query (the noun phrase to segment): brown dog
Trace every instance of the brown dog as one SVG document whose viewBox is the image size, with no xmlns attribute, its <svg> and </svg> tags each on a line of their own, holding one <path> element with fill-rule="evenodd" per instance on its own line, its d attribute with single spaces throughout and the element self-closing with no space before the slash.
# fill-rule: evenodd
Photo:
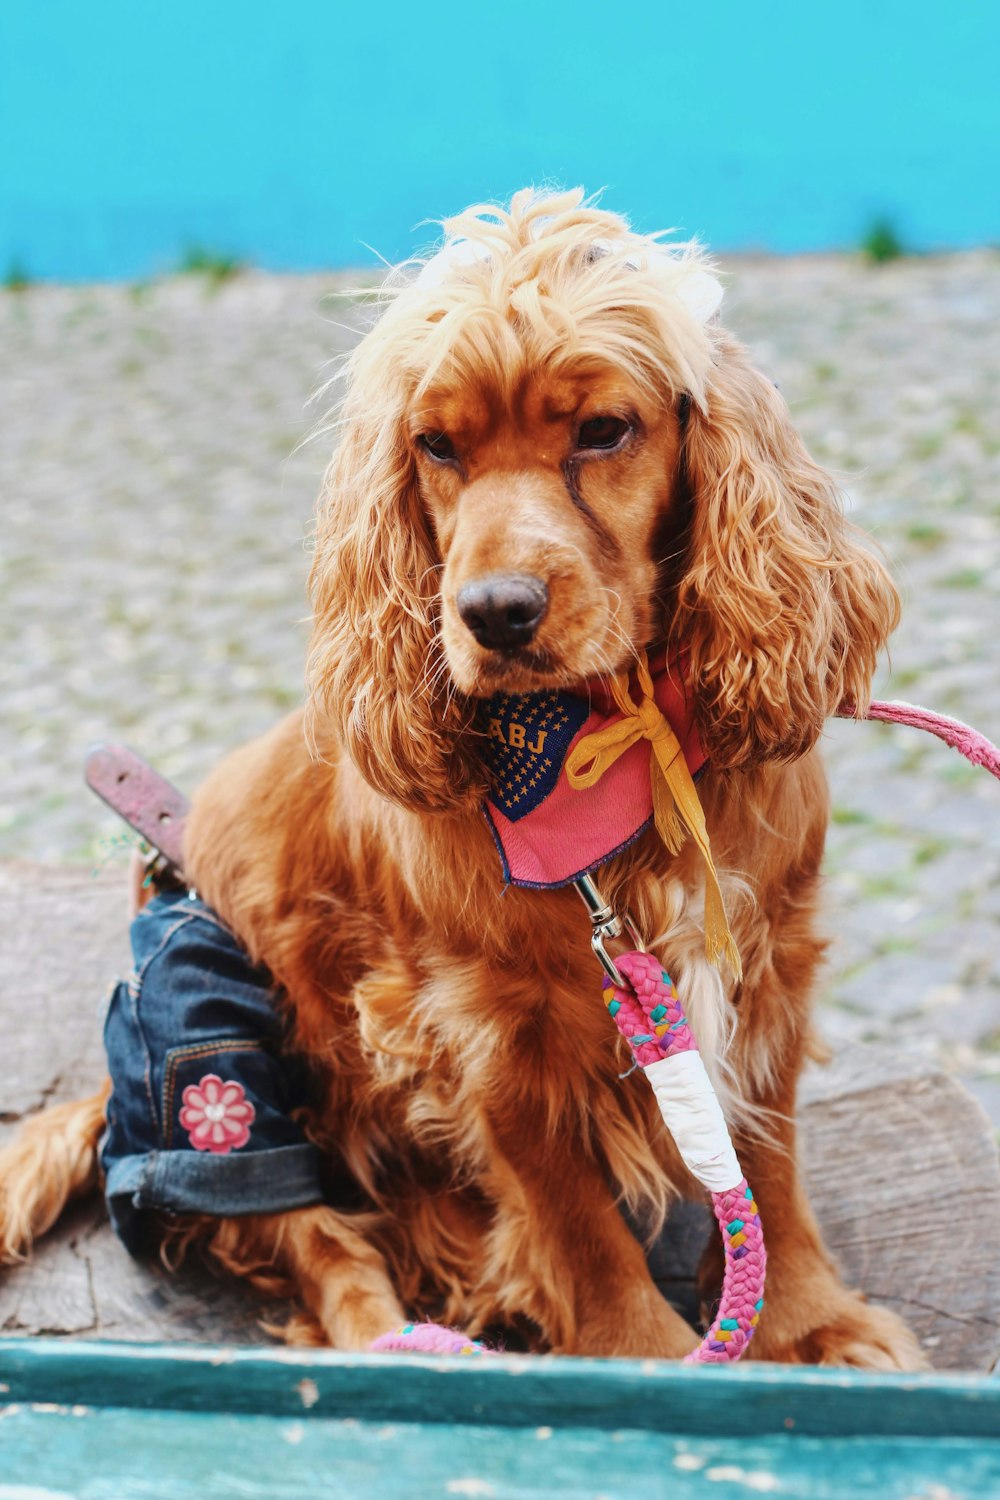
<svg viewBox="0 0 1000 1500">
<path fill-rule="evenodd" d="M 468 1330 L 517 1322 L 541 1349 L 597 1355 L 683 1356 L 697 1337 L 656 1291 L 620 1203 L 656 1232 L 673 1197 L 694 1191 L 640 1078 L 622 1082 L 620 1044 L 601 1004 L 582 911 L 572 891 L 502 890 L 496 853 L 480 811 L 485 781 L 473 705 L 490 694 L 575 686 L 627 668 L 640 648 L 684 646 L 697 728 L 710 760 L 699 788 L 745 974 L 727 986 L 706 959 L 701 928 L 703 868 L 692 845 L 672 857 L 651 830 L 599 872 L 603 888 L 631 912 L 675 980 L 721 1092 L 764 1219 L 769 1251 L 768 1305 L 751 1352 L 764 1358 L 909 1368 L 920 1356 L 904 1324 L 844 1288 L 823 1247 L 795 1170 L 795 1083 L 810 1046 L 809 999 L 824 946 L 813 926 L 829 799 L 816 741 L 828 716 L 845 700 L 864 706 L 877 655 L 898 619 L 894 586 L 845 525 L 834 485 L 801 447 L 781 398 L 714 318 L 715 284 L 696 249 L 669 252 L 573 195 L 540 200 L 522 193 L 508 209 L 473 211 L 448 225 L 450 247 L 396 289 L 350 362 L 341 441 L 322 495 L 311 587 L 315 618 L 308 708 L 228 759 L 200 792 L 186 833 L 187 870 L 203 897 L 270 970 L 323 1086 L 311 1133 L 349 1168 L 371 1205 L 363 1215 L 322 1207 L 188 1224 L 234 1272 L 289 1280 L 310 1312 L 309 1337 L 358 1350 L 408 1315 L 432 1313 Z M 16 1254 L 53 1220 L 69 1193 L 94 1180 L 103 1097 L 41 1115 L 0 1160 L 6 1195 L 0 1242 Z"/>
</svg>

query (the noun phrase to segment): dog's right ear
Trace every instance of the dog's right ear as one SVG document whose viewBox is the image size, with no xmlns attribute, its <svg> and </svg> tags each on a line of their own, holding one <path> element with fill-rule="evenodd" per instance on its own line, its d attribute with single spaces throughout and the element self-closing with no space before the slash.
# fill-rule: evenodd
<svg viewBox="0 0 1000 1500">
<path fill-rule="evenodd" d="M 821 733 L 826 719 L 847 702 L 861 715 L 869 700 L 877 656 L 899 619 L 899 596 L 884 566 L 845 519 L 835 482 L 809 455 L 795 431 L 785 403 L 770 382 L 752 367 L 742 347 L 720 329 L 714 332 L 715 357 L 702 404 L 691 404 L 684 439 L 684 460 L 692 510 L 689 554 L 678 590 L 673 630 L 688 647 L 699 730 L 715 766 L 744 769 L 769 760 L 791 760 L 809 750 Z"/>
<path fill-rule="evenodd" d="M 478 792 L 477 766 L 465 745 L 466 709 L 450 694 L 436 629 L 437 580 L 441 572 L 420 498 L 405 422 L 405 394 L 384 361 L 357 361 L 344 413 L 342 440 L 326 475 L 317 518 L 315 555 L 310 575 L 313 629 L 308 668 L 307 732 L 311 745 L 321 754 L 329 723 L 367 782 L 392 801 L 416 810 L 450 807 Z"/>
</svg>

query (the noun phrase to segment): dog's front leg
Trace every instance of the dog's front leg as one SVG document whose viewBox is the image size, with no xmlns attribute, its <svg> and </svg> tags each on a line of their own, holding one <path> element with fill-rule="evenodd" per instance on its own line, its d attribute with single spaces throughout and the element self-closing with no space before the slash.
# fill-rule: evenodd
<svg viewBox="0 0 1000 1500">
<path fill-rule="evenodd" d="M 516 1131 L 500 1141 L 490 1186 L 498 1210 L 489 1245 L 489 1276 L 505 1315 L 525 1314 L 539 1326 L 552 1352 L 581 1355 L 681 1358 L 697 1346 L 697 1335 L 661 1295 L 650 1275 L 643 1250 L 624 1221 L 602 1172 L 580 1143 L 547 1141 L 541 1120 L 537 1134 L 523 1115 Z"/>
<path fill-rule="evenodd" d="M 346 1351 L 363 1351 L 380 1336 L 397 1328 L 407 1320 L 382 1256 L 349 1216 L 322 1205 L 273 1214 L 223 1219 L 210 1244 L 211 1253 L 228 1269 L 253 1278 L 271 1270 L 288 1279 L 329 1345 Z"/>
</svg>

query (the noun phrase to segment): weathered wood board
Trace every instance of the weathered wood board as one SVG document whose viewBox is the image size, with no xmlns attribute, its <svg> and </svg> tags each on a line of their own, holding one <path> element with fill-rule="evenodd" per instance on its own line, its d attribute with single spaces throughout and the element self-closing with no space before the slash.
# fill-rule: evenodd
<svg viewBox="0 0 1000 1500">
<path fill-rule="evenodd" d="M 635 1500 L 760 1493 L 824 1500 L 878 1494 L 882 1500 L 980 1500 L 1000 1492 L 1000 1383 L 980 1377 L 897 1377 L 762 1366 L 693 1369 L 662 1362 L 345 1356 L 313 1351 L 246 1351 L 81 1344 L 42 1340 L 0 1342 L 0 1496 L 140 1500 L 157 1494 L 179 1500 L 289 1500 L 317 1493 L 358 1500 L 385 1497 L 473 1496 L 528 1500 L 557 1495 L 583 1500 Z"/>
<path fill-rule="evenodd" d="M 990 1123 L 975 1101 L 933 1065 L 882 1050 L 854 1048 L 807 1076 L 800 1111 L 802 1165 L 829 1244 L 851 1283 L 908 1318 L 938 1369 L 987 1370 L 1000 1352 L 1000 1172 Z M 0 1071 L 0 1142 L 34 1109 L 92 1090 L 104 1073 L 99 1021 L 107 987 L 128 961 L 123 875 L 0 863 L 0 1024 L 4 1051 Z M 46 1333 L 117 1339 L 258 1343 L 267 1340 L 260 1321 L 281 1322 L 285 1308 L 258 1302 L 246 1288 L 220 1280 L 193 1264 L 176 1273 L 132 1261 L 111 1234 L 97 1199 L 77 1206 L 39 1247 L 31 1264 L 0 1272 L 0 1331 L 9 1336 Z M 653 1271 L 669 1298 L 690 1315 L 696 1305 L 694 1267 L 711 1225 L 702 1205 L 682 1205 L 652 1257 Z"/>
</svg>

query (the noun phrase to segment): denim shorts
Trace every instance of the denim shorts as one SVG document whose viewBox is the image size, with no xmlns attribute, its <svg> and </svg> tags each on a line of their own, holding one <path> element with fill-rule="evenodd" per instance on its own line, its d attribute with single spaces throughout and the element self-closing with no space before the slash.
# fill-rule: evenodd
<svg viewBox="0 0 1000 1500">
<path fill-rule="evenodd" d="M 173 891 L 157 894 L 131 924 L 134 971 L 113 989 L 105 1026 L 105 1043 L 113 1087 L 101 1151 L 110 1216 L 117 1233 L 133 1251 L 146 1243 L 151 1211 L 227 1215 L 279 1212 L 325 1201 L 320 1155 L 292 1114 L 308 1098 L 308 1076 L 303 1065 L 286 1051 L 286 1029 L 269 972 L 254 964 L 216 914 L 190 893 Z"/>
</svg>

